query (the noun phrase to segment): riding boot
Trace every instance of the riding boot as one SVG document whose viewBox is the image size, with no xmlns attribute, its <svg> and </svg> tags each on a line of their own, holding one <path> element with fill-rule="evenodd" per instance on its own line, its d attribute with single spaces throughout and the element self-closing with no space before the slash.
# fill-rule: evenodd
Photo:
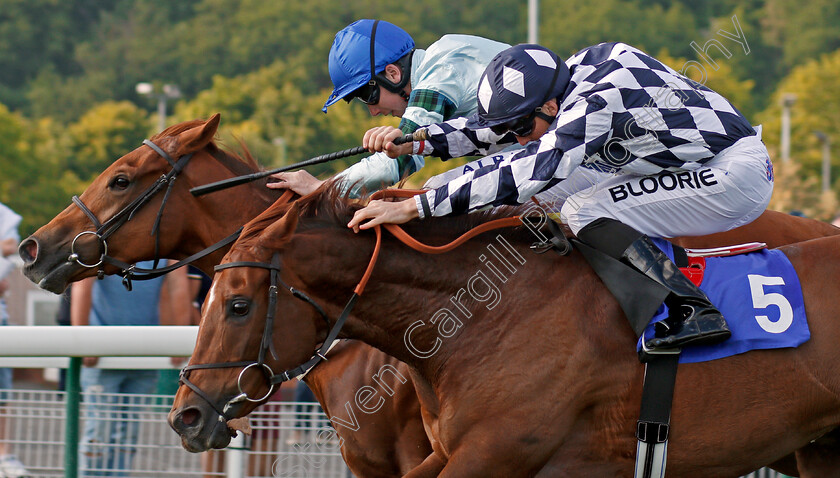
<svg viewBox="0 0 840 478">
<path fill-rule="evenodd" d="M 669 307 L 669 317 L 655 325 L 655 337 L 645 344 L 651 348 L 673 348 L 689 345 L 709 345 L 729 339 L 731 333 L 721 313 L 711 303 L 707 296 L 684 275 L 668 256 L 653 244 L 647 236 L 642 236 L 631 244 L 623 253 L 621 259 L 651 279 L 671 290 L 664 303 Z"/>
<path fill-rule="evenodd" d="M 730 338 L 731 333 L 722 315 L 711 303 L 706 295 L 688 279 L 670 259 L 644 235 L 627 225 L 614 219 L 601 217 L 589 223 L 578 232 L 578 238 L 585 243 L 614 258 L 623 262 L 664 287 L 669 291 L 664 301 L 669 309 L 669 317 L 655 324 L 655 337 L 646 343 L 647 348 L 674 348 L 687 345 L 713 344 Z"/>
</svg>

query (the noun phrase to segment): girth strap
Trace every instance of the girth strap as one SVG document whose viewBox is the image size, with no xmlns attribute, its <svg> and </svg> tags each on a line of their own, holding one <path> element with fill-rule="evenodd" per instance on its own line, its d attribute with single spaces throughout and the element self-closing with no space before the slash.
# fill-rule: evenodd
<svg viewBox="0 0 840 478">
<path fill-rule="evenodd" d="M 640 413 L 636 431 L 637 447 L 635 478 L 660 478 L 664 477 L 667 458 L 667 443 L 669 435 L 671 409 L 679 357 L 679 349 L 675 354 L 654 356 L 646 365 L 643 392 Z"/>
</svg>

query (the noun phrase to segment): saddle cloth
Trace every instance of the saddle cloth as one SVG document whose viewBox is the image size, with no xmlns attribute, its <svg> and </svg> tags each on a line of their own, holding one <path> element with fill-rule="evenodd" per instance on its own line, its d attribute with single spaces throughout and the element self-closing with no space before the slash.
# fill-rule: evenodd
<svg viewBox="0 0 840 478">
<path fill-rule="evenodd" d="M 707 294 L 711 301 L 723 313 L 732 333 L 731 338 L 719 344 L 684 348 L 680 357 L 680 363 L 704 362 L 743 353 L 751 350 L 795 347 L 807 341 L 810 337 L 799 279 L 787 257 L 779 251 L 766 249 L 759 243 L 700 251 L 685 250 L 689 266 L 681 270 Z M 642 338 L 647 341 L 653 337 L 653 323 L 668 317 L 667 305 L 662 304 L 637 344 L 640 350 Z M 669 241 L 654 239 L 655 244 L 674 261 L 676 249 Z M 684 254 L 676 247 L 678 256 Z M 684 258 L 678 258 L 677 263 L 683 262 Z"/>
</svg>

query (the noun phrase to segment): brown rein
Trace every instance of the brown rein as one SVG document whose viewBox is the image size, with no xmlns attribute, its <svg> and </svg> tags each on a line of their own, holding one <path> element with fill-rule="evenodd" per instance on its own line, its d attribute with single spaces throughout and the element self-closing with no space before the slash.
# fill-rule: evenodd
<svg viewBox="0 0 840 478">
<path fill-rule="evenodd" d="M 425 244 L 417 240 L 404 231 L 398 224 L 383 224 L 382 226 L 401 242 L 416 251 L 427 254 L 439 254 L 451 251 L 476 236 L 488 231 L 508 227 L 514 227 L 522 224 L 522 220 L 518 215 L 507 218 L 496 219 L 480 225 L 468 231 L 447 244 L 439 246 L 433 246 Z M 357 295 L 361 295 L 371 275 L 379 255 L 381 247 L 381 229 L 378 224 L 374 228 L 377 238 L 372 257 L 364 274 L 354 290 Z M 378 191 L 371 195 L 371 199 L 401 198 L 410 198 L 427 191 L 424 190 L 387 189 Z"/>
</svg>

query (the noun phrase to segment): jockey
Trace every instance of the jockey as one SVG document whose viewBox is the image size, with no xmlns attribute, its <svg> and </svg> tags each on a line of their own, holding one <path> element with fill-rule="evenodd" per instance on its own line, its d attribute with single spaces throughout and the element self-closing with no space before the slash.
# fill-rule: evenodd
<svg viewBox="0 0 840 478">
<path fill-rule="evenodd" d="M 480 37 L 464 35 L 445 35 L 425 50 L 417 49 L 411 36 L 402 29 L 386 21 L 372 20 L 358 20 L 337 33 L 329 54 L 329 73 L 335 88 L 322 109 L 326 113 L 328 107 L 342 99 L 348 102 L 355 98 L 366 104 L 372 116 L 390 114 L 402 118 L 398 128 L 405 133 L 411 133 L 419 127 L 463 116 L 469 116 L 477 111 L 476 90 L 480 76 L 494 55 L 510 46 Z M 396 183 L 404 176 L 415 172 L 425 165 L 421 155 L 405 155 L 393 159 L 382 153 L 365 158 L 338 175 L 346 188 L 353 187 L 353 195 L 363 187 L 370 192 Z M 287 173 L 278 173 L 272 176 L 282 181 L 268 184 L 269 188 L 290 188 L 302 196 L 313 191 L 323 183 L 304 170 Z"/>
<path fill-rule="evenodd" d="M 765 210 L 773 189 L 772 165 L 759 133 L 725 98 L 708 88 L 681 75 L 636 48 L 620 43 L 605 43 L 584 49 L 564 63 L 552 51 L 537 45 L 517 45 L 497 55 L 488 66 L 478 85 L 479 113 L 427 127 L 427 140 L 395 146 L 391 141 L 402 132 L 381 127 L 366 132 L 364 146 L 373 151 L 385 151 L 391 156 L 411 152 L 447 158 L 491 153 L 515 141 L 526 147 L 500 162 L 467 173 L 438 188 L 415 197 L 415 201 L 392 202 L 374 201 L 357 212 L 348 225 L 356 231 L 384 223 L 403 223 L 415 218 L 461 214 L 491 205 L 520 204 L 569 177 L 579 167 L 615 173 L 592 176 L 596 181 L 579 188 L 564 202 L 559 215 L 581 241 L 625 263 L 670 290 L 665 301 L 671 313 L 647 344 L 648 348 L 669 348 L 692 344 L 711 344 L 731 336 L 724 318 L 704 294 L 647 238 L 704 235 L 731 229 L 751 222 Z"/>
</svg>

